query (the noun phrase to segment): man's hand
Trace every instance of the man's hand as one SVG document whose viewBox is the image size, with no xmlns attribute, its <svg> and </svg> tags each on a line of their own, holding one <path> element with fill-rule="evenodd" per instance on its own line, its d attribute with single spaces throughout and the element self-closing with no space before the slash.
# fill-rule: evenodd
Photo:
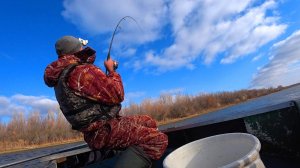
<svg viewBox="0 0 300 168">
<path fill-rule="evenodd" d="M 111 59 L 104 61 L 104 65 L 108 71 L 110 73 L 114 72 L 114 61 Z"/>
</svg>

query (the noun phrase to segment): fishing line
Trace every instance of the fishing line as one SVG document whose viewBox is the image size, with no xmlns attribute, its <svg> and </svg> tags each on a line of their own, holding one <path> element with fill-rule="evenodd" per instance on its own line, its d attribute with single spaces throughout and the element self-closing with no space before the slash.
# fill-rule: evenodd
<svg viewBox="0 0 300 168">
<path fill-rule="evenodd" d="M 108 61 L 111 57 L 111 55 L 110 55 L 112 47 L 113 41 L 117 31 L 118 30 L 122 27 L 120 27 L 121 22 L 126 20 L 127 18 L 133 20 L 140 29 L 141 31 L 140 25 L 138 23 L 133 17 L 129 16 L 124 16 L 126 17 L 121 18 L 117 24 L 115 28 L 112 36 L 111 39 L 108 52 L 107 57 L 106 61 L 107 59 Z M 116 61 L 114 61 L 114 69 L 115 71 L 118 67 L 118 62 Z M 106 75 L 108 75 L 108 71 L 106 68 Z"/>
</svg>

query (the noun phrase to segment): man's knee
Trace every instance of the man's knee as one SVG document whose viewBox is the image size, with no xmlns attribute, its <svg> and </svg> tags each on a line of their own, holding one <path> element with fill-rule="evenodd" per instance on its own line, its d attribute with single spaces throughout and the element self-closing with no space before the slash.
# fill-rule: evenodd
<svg viewBox="0 0 300 168">
<path fill-rule="evenodd" d="M 145 125 L 150 128 L 157 128 L 157 122 L 152 118 L 148 115 L 142 115 L 143 119 L 144 120 L 146 124 Z"/>
<path fill-rule="evenodd" d="M 165 153 L 164 152 L 168 144 L 168 136 L 165 134 L 161 132 L 160 131 L 159 140 L 161 144 L 161 153 Z"/>
</svg>

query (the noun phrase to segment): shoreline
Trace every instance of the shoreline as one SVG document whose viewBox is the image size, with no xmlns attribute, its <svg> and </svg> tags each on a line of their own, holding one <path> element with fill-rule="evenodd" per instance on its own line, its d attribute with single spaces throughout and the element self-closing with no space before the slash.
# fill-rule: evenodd
<svg viewBox="0 0 300 168">
<path fill-rule="evenodd" d="M 83 138 L 74 138 L 76 139 L 64 140 L 63 140 L 59 142 L 54 142 L 46 143 L 38 145 L 29 145 L 25 147 L 13 148 L 2 151 L 0 151 L 0 155 L 5 154 L 9 154 L 17 152 L 26 151 L 37 149 L 39 149 L 43 148 L 56 146 L 68 144 L 84 141 Z"/>
</svg>

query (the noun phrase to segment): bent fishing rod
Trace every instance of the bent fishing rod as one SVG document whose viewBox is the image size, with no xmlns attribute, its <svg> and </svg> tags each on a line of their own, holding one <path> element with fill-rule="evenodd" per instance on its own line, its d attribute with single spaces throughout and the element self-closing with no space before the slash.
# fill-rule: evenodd
<svg viewBox="0 0 300 168">
<path fill-rule="evenodd" d="M 108 61 L 111 57 L 111 55 L 110 55 L 113 42 L 115 35 L 118 29 L 119 27 L 120 29 L 120 25 L 122 21 L 126 20 L 126 18 L 128 18 L 132 20 L 138 25 L 137 21 L 132 17 L 130 16 L 126 16 L 122 18 L 121 18 L 117 24 L 115 28 L 112 36 L 111 39 L 108 52 L 107 57 L 106 61 L 107 59 Z M 118 67 L 118 63 L 117 61 L 113 61 L 113 67 L 115 71 Z M 106 75 L 108 75 L 108 71 L 106 68 Z"/>
</svg>

